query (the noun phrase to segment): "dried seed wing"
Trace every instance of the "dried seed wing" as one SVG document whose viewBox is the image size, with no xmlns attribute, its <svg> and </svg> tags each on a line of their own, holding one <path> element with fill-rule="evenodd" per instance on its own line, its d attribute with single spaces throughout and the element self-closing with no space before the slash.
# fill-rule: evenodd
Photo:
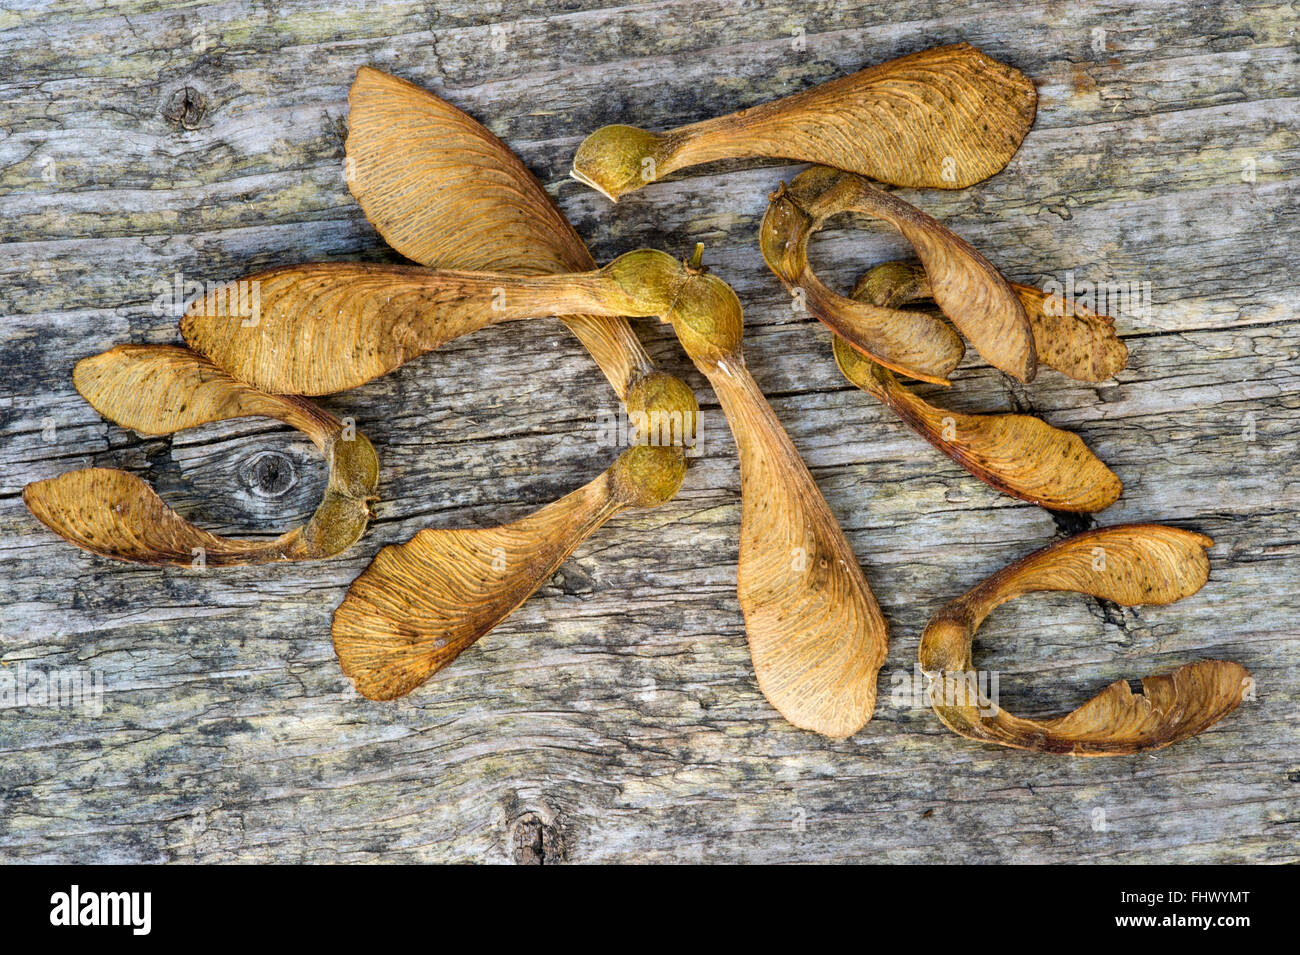
<svg viewBox="0 0 1300 955">
<path fill-rule="evenodd" d="M 363 66 L 351 88 L 346 168 L 349 187 L 370 221 L 390 245 L 404 255 L 431 268 L 525 274 L 582 272 L 594 269 L 594 262 L 576 232 L 529 170 L 504 143 L 467 114 L 434 95 L 397 77 Z M 588 349 L 621 397 L 634 379 L 654 368 L 638 339 L 623 318 L 572 315 L 562 318 Z"/>
<path fill-rule="evenodd" d="M 1021 749 L 1087 756 L 1123 755 L 1167 746 L 1201 732 L 1240 705 L 1250 674 L 1238 664 L 1217 659 L 1184 665 L 1170 673 L 1144 678 L 1142 695 L 1133 695 L 1126 681 L 1117 681 L 1074 711 L 1059 718 L 1037 721 L 1014 717 L 980 694 L 970 649 L 977 629 L 993 609 L 1016 596 L 1039 591 L 1074 591 L 1130 605 L 1170 603 L 1197 592 L 1207 579 L 1209 537 L 1180 529 L 1148 524 L 1096 529 L 1053 544 L 1001 570 L 943 608 L 929 621 L 918 652 L 922 669 L 931 678 L 935 712 L 951 730 L 969 738 Z"/>
<path fill-rule="evenodd" d="M 1250 673 L 1238 663 L 1221 660 L 1208 660 L 1182 665 L 1169 673 L 1143 677 L 1143 694 L 1134 694 L 1127 680 L 1119 680 L 1070 714 L 1043 723 L 1049 738 L 1068 740 L 1104 751 L 1123 749 L 1135 751 L 1166 746 L 1197 734 L 1224 717 L 1241 703 Z"/>
<path fill-rule="evenodd" d="M 1013 288 L 1021 299 L 1033 329 L 1039 362 L 1077 380 L 1091 382 L 1105 381 L 1127 366 L 1128 348 L 1117 336 L 1112 317 L 1099 314 L 1081 305 L 1031 286 L 1012 282 Z"/>
<path fill-rule="evenodd" d="M 23 501 L 34 516 L 56 533 L 87 551 L 119 560 L 156 565 L 190 565 L 200 558 L 208 565 L 256 562 L 292 550 L 303 533 L 300 527 L 273 541 L 234 540 L 215 536 L 190 523 L 163 502 L 147 483 L 133 475 L 116 469 L 92 468 L 69 472 L 50 479 L 30 483 L 23 490 Z"/>
<path fill-rule="evenodd" d="M 406 257 L 432 268 L 527 274 L 589 271 L 595 266 L 577 233 L 530 172 L 507 145 L 470 116 L 439 97 L 404 80 L 369 67 L 360 68 L 350 92 L 346 148 L 348 185 L 367 217 L 389 244 Z"/>
<path fill-rule="evenodd" d="M 976 477 L 1003 493 L 1052 509 L 1088 513 L 1101 510 L 1116 502 L 1122 491 L 1122 482 L 1092 453 L 1078 436 L 1056 428 L 1037 418 L 1019 414 L 965 414 L 937 408 L 911 392 L 886 369 L 866 358 L 837 337 L 834 342 L 835 361 L 846 378 L 893 410 L 903 422 Z"/>
<path fill-rule="evenodd" d="M 772 705 L 794 725 L 836 738 L 848 737 L 870 720 L 875 704 L 877 674 L 887 651 L 887 627 L 855 555 L 809 471 L 743 363 L 741 307 L 732 290 L 712 276 L 695 273 L 684 285 L 669 316 L 684 348 L 715 389 L 736 441 L 740 461 L 742 508 L 737 590 L 759 686 Z"/>
<path fill-rule="evenodd" d="M 1208 536 L 1179 528 L 1150 524 L 1135 524 L 1088 530 L 1039 550 L 988 579 L 962 598 L 981 620 L 1000 604 L 1030 592 L 1051 591 L 1077 592 L 1128 606 L 1169 604 L 1197 593 L 1208 579 L 1210 566 L 1207 551 L 1214 543 Z"/>
<path fill-rule="evenodd" d="M 852 298 L 890 308 L 897 308 L 932 297 L 927 276 L 923 268 L 919 265 L 897 260 L 879 264 L 870 269 L 859 278 L 851 293 Z"/>
<path fill-rule="evenodd" d="M 672 449 L 641 446 L 627 450 L 615 465 L 588 484 L 519 521 L 489 529 L 423 530 L 405 544 L 386 546 L 352 585 L 334 616 L 332 632 L 341 667 L 363 696 L 374 699 L 394 699 L 416 688 L 507 617 L 559 568 L 575 548 L 613 515 L 628 507 L 652 507 L 675 494 L 684 473 L 683 458 Z M 648 499 L 636 477 L 647 469 L 657 469 L 662 493 Z"/>
<path fill-rule="evenodd" d="M 264 392 L 231 377 L 227 372 L 189 349 L 174 346 L 122 345 L 78 362 L 73 373 L 74 385 L 85 400 L 102 415 L 122 426 L 149 436 L 165 435 L 217 421 L 249 416 L 264 416 L 280 419 L 306 433 L 322 450 L 335 419 L 310 403 Z"/>
<path fill-rule="evenodd" d="M 769 205 L 760 228 L 760 248 L 766 264 L 796 298 L 796 303 L 865 354 L 906 376 L 939 384 L 948 384 L 948 377 L 964 355 L 963 340 L 945 321 L 925 313 L 880 306 L 873 302 L 852 300 L 832 291 L 814 274 L 808 260 L 807 243 L 828 217 L 841 210 L 817 202 L 803 190 L 796 192 L 782 184 L 769 197 Z"/>
<path fill-rule="evenodd" d="M 164 503 L 145 482 L 123 471 L 100 468 L 85 469 L 27 485 L 23 498 L 34 515 L 58 534 L 89 551 L 116 559 L 153 564 L 203 564 L 215 566 L 330 557 L 345 550 L 365 532 L 378 481 L 378 460 L 368 440 L 304 399 L 262 393 L 234 379 L 202 356 L 180 347 L 122 345 L 77 364 L 73 382 L 88 402 L 107 418 L 147 435 L 162 435 L 214 421 L 256 415 L 276 418 L 304 432 L 322 451 L 331 465 L 325 494 L 310 522 L 271 540 L 250 540 L 219 537 L 192 525 Z"/>
<path fill-rule="evenodd" d="M 595 481 L 518 522 L 484 530 L 422 530 L 408 542 L 383 548 L 368 568 L 355 580 L 333 618 L 333 643 L 343 670 L 364 697 L 391 700 L 412 691 L 503 620 L 548 579 L 581 541 L 617 511 L 606 473 Z"/>
<path fill-rule="evenodd" d="M 1019 298 L 1029 320 L 1033 334 L 1038 361 L 1076 380 L 1093 382 L 1105 380 L 1124 368 L 1128 357 L 1128 348 L 1117 336 L 1113 317 L 1099 314 L 1076 302 L 1029 285 L 1011 282 L 1010 286 Z M 925 271 L 921 266 L 902 262 L 889 262 L 875 267 L 860 278 L 852 293 L 854 298 L 892 308 L 933 298 Z"/>
<path fill-rule="evenodd" d="M 735 436 L 741 465 L 742 510 L 738 579 L 738 593 L 758 682 L 766 697 L 794 725 L 836 738 L 851 736 L 869 720 L 874 710 L 877 673 L 885 658 L 887 626 L 855 556 L 810 473 L 747 371 L 740 365 L 710 378 Z"/>
<path fill-rule="evenodd" d="M 1024 74 L 965 43 L 931 49 L 890 61 L 788 97 L 661 134 L 619 124 L 598 129 L 580 145 L 573 163 L 573 177 L 614 200 L 676 170 L 720 159 L 771 157 L 831 166 L 899 186 L 956 189 L 974 184 L 1000 171 L 1014 155 L 1032 123 L 1038 102 L 1034 85 Z"/>
<path fill-rule="evenodd" d="M 526 277 L 505 274 L 431 270 L 416 266 L 394 266 L 363 263 L 320 263 L 277 268 L 213 289 L 190 305 L 181 321 L 181 333 L 190 346 L 239 379 L 266 391 L 281 394 L 324 395 L 357 387 L 453 339 L 492 324 L 528 316 L 561 312 L 572 306 L 604 307 L 593 289 L 592 275 Z M 230 290 L 243 282 L 255 289 L 247 298 L 256 304 L 251 314 L 238 314 L 228 304 L 240 296 Z"/>
<path fill-rule="evenodd" d="M 900 231 L 916 251 L 925 269 L 932 298 L 990 364 L 1025 382 L 1036 375 L 1036 355 L 1033 331 L 1020 299 L 996 268 L 966 242 L 927 214 L 892 195 L 879 190 L 860 177 L 818 169 L 807 170 L 790 185 L 794 192 L 803 179 L 824 195 L 839 196 L 835 203 L 840 209 L 858 212 L 886 221 Z"/>
</svg>

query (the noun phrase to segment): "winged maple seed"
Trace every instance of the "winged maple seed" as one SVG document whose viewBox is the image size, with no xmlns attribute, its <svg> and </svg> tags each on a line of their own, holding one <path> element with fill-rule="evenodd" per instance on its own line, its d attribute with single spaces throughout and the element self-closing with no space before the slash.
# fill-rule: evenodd
<svg viewBox="0 0 1300 955">
<path fill-rule="evenodd" d="M 73 378 L 79 392 L 102 416 L 145 435 L 163 435 L 212 422 L 248 416 L 264 416 L 279 419 L 305 433 L 329 460 L 329 480 L 322 500 L 309 523 L 271 540 L 234 539 L 214 535 L 184 520 L 138 477 L 116 469 L 90 468 L 26 485 L 23 500 L 36 517 L 67 540 L 91 552 L 121 560 L 152 564 L 191 565 L 200 553 L 205 564 L 215 566 L 328 558 L 348 549 L 365 531 L 378 482 L 378 461 L 369 440 L 305 399 L 266 394 L 234 379 L 207 360 L 181 347 L 123 345 L 78 363 Z"/>
<path fill-rule="evenodd" d="M 614 201 L 677 170 L 721 159 L 771 157 L 832 166 L 900 186 L 958 189 L 971 185 L 999 172 L 1012 157 L 1033 122 L 1037 101 L 1035 86 L 1026 76 L 963 42 L 912 54 L 753 108 L 658 134 L 627 125 L 608 125 L 591 134 L 578 148 L 570 175 Z"/>
<path fill-rule="evenodd" d="M 796 204 L 783 186 L 769 196 L 769 206 L 760 230 L 760 248 L 770 269 L 793 294 L 801 296 L 796 306 L 811 313 L 830 329 L 879 362 L 911 378 L 947 385 L 948 377 L 964 355 L 965 346 L 960 336 L 944 321 L 927 313 L 879 307 L 867 301 L 854 301 L 832 291 L 813 273 L 807 257 L 807 243 L 821 223 Z"/>
<path fill-rule="evenodd" d="M 920 664 L 930 681 L 934 710 L 947 727 L 964 737 L 1020 749 L 1085 756 L 1123 755 L 1161 748 L 1199 733 L 1238 707 L 1249 684 L 1249 672 L 1238 664 L 1221 660 L 1200 661 L 1143 680 L 1143 693 L 1135 696 L 1124 679 L 1115 682 L 1068 715 L 1040 721 L 1017 718 L 979 694 L 970 648 L 980 624 L 996 607 L 1018 596 L 1038 591 L 1074 591 L 1128 606 L 1167 604 L 1196 593 L 1208 579 L 1209 563 L 1206 550 L 1214 543 L 1204 535 L 1161 525 L 1137 524 L 1092 530 L 1051 545 L 999 571 L 945 607 L 931 619 L 920 641 Z"/>
<path fill-rule="evenodd" d="M 1033 286 L 1008 281 L 1009 286 L 1019 298 L 1029 320 L 1038 361 L 1076 380 L 1098 383 L 1113 376 L 1125 367 L 1128 357 L 1128 347 L 1117 337 L 1114 317 L 1099 314 L 1063 296 L 1053 295 Z M 896 261 L 880 264 L 863 275 L 853 290 L 853 298 L 893 309 L 934 298 L 927 273 L 921 265 Z"/>
<path fill-rule="evenodd" d="M 790 290 L 803 289 L 807 310 L 864 354 L 908 376 L 943 384 L 965 351 L 955 333 L 937 317 L 921 312 L 904 312 L 863 300 L 851 300 L 830 291 L 812 273 L 807 260 L 807 241 L 832 215 L 855 211 L 886 221 L 902 232 L 926 266 L 932 298 L 989 363 L 1023 381 L 1031 380 L 1037 371 L 1033 334 L 1023 305 L 1001 274 L 965 241 L 921 211 L 871 185 L 862 177 L 823 167 L 813 167 L 773 192 L 760 231 L 760 246 L 768 266 Z"/>
<path fill-rule="evenodd" d="M 911 392 L 888 370 L 866 358 L 837 336 L 833 344 L 836 363 L 846 378 L 893 410 L 907 425 L 979 479 L 1002 492 L 1050 509 L 1089 513 L 1104 509 L 1116 501 L 1122 491 L 1122 482 L 1087 447 L 1078 436 L 1052 427 L 1037 417 L 1019 414 L 965 414 L 937 408 Z"/>
<path fill-rule="evenodd" d="M 521 520 L 489 529 L 424 529 L 405 544 L 386 546 L 352 585 L 333 618 L 332 639 L 343 670 L 365 697 L 390 700 L 412 691 L 501 622 L 551 576 L 582 541 L 623 509 L 656 507 L 675 496 L 685 475 L 685 459 L 679 446 L 636 445 L 623 452 L 616 463 L 590 483 Z M 654 372 L 634 385 L 628 397 L 628 411 L 693 420 L 699 409 L 689 388 L 672 376 Z"/>
<path fill-rule="evenodd" d="M 221 285 L 188 307 L 180 326 L 187 344 L 237 377 L 265 390 L 283 394 L 324 395 L 358 387 L 451 340 L 496 323 L 540 315 L 562 315 L 580 309 L 615 318 L 627 313 L 616 277 L 604 272 L 533 276 L 428 269 L 424 267 L 341 262 L 290 266 L 254 274 L 238 281 L 258 289 L 259 309 L 255 321 L 238 313 L 227 304 L 239 298 Z"/>
<path fill-rule="evenodd" d="M 502 141 L 457 107 L 410 83 L 370 67 L 361 67 L 350 91 L 345 167 L 348 185 L 370 222 L 397 252 L 430 268 L 524 275 L 585 272 L 596 266 L 580 238 L 535 177 Z M 621 399 L 635 380 L 655 368 L 624 317 L 569 315 L 560 318 L 585 345 Z"/>
<path fill-rule="evenodd" d="M 588 303 L 592 311 L 603 304 L 602 295 L 617 295 L 615 308 L 628 315 L 655 315 L 672 324 L 689 355 L 715 387 L 736 436 L 742 463 L 742 516 L 739 595 L 760 687 L 781 713 L 797 725 L 833 736 L 849 736 L 869 719 L 875 700 L 875 677 L 885 655 L 885 624 L 854 556 L 810 475 L 746 369 L 740 349 L 741 309 L 733 291 L 694 261 L 687 266 L 658 251 L 640 249 L 581 279 L 590 288 L 610 287 Z M 626 506 L 653 506 L 675 493 L 680 477 L 658 448 L 632 448 L 602 477 L 524 520 L 488 531 L 425 531 L 401 548 L 388 548 L 357 581 L 335 617 L 334 636 L 341 662 L 363 693 L 385 699 L 400 695 L 420 684 L 494 626 L 545 579 L 572 550 L 565 528 L 580 539 Z M 673 388 L 641 403 L 653 409 L 680 410 L 685 394 Z M 657 475 L 650 481 L 638 492 L 636 474 Z"/>
<path fill-rule="evenodd" d="M 1122 482 L 1087 447 L 1078 436 L 1056 428 L 1035 417 L 1018 414 L 964 414 L 935 407 L 909 390 L 888 370 L 865 357 L 836 336 L 834 352 L 838 366 L 847 379 L 893 410 L 907 425 L 978 478 L 1001 492 L 1052 509 L 1080 512 L 1097 512 L 1116 502 L 1122 491 Z M 1069 327 L 1082 330 L 1080 337 L 1090 337 L 1099 327 L 1109 329 L 1109 335 L 1100 335 L 1093 348 L 1070 349 L 1073 340 L 1062 322 L 1041 334 L 1045 351 L 1061 366 L 1060 355 L 1076 354 L 1079 360 L 1069 368 L 1090 374 L 1100 366 L 1111 367 L 1117 346 L 1121 357 L 1127 353 L 1110 326 L 1093 315 L 1068 321 Z M 854 298 L 894 306 L 929 296 L 922 269 L 899 263 L 888 263 L 871 270 L 855 287 Z"/>
<path fill-rule="evenodd" d="M 742 508 L 737 593 L 745 617 L 747 636 L 760 688 L 780 713 L 797 726 L 837 738 L 849 736 L 871 719 L 876 697 L 876 675 L 887 653 L 886 624 L 851 548 L 807 468 L 746 367 L 742 349 L 744 314 L 732 288 L 702 269 L 699 248 L 678 281 L 673 311 L 668 316 L 684 349 L 712 385 L 733 432 L 740 460 Z"/>
</svg>

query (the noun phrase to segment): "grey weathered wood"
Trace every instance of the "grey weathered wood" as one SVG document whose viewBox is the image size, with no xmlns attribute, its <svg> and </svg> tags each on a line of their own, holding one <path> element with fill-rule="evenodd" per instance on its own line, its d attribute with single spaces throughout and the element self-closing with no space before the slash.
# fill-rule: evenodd
<svg viewBox="0 0 1300 955">
<path fill-rule="evenodd" d="M 73 0 L 7 2 L 0 12 L 0 587 L 0 660 L 8 667 L 97 669 L 106 681 L 102 715 L 36 706 L 0 711 L 0 859 L 32 861 L 436 860 L 1295 861 L 1297 857 L 1300 427 L 1293 259 L 1300 248 L 1300 60 L 1294 3 L 812 4 L 677 0 L 639 7 L 532 0 L 519 4 L 350 0 L 172 5 L 134 0 L 91 11 Z M 121 341 L 174 341 L 174 317 L 152 314 L 153 283 L 178 271 L 205 282 L 307 258 L 392 258 L 351 199 L 340 176 L 347 87 L 367 62 L 434 88 L 500 133 L 543 178 L 601 260 L 641 245 L 682 253 L 696 240 L 746 304 L 750 363 L 844 525 L 892 624 L 878 715 L 853 739 L 831 743 L 786 725 L 756 691 L 734 592 L 739 480 L 730 436 L 713 397 L 663 327 L 638 324 L 654 357 L 698 388 L 708 444 L 676 501 L 611 522 L 511 619 L 419 692 L 390 705 L 361 700 L 338 671 L 327 636 L 332 609 L 378 548 L 429 526 L 491 524 L 518 516 L 589 479 L 613 454 L 594 447 L 595 414 L 614 399 L 582 349 L 553 321 L 489 330 L 325 404 L 354 418 L 381 451 L 384 499 L 373 531 L 344 558 L 321 564 L 199 572 L 138 568 L 88 556 L 57 540 L 22 508 L 22 484 L 82 465 L 114 463 L 147 477 L 184 513 L 218 531 L 279 529 L 309 514 L 324 476 L 311 448 L 287 429 L 252 419 L 148 441 L 105 424 L 71 388 L 73 362 Z M 1051 373 L 1023 388 L 971 360 L 945 401 L 962 410 L 1028 408 L 1080 433 L 1126 482 L 1125 496 L 1100 521 L 1163 520 L 1214 535 L 1212 582 L 1197 596 L 1167 608 L 1114 609 L 1076 596 L 1042 596 L 1005 607 L 980 633 L 980 664 L 1000 672 L 1003 704 L 1032 716 L 1069 708 L 1108 682 L 1215 655 L 1245 663 L 1258 679 L 1258 698 L 1200 737 L 1153 755 L 1087 762 L 1002 751 L 951 736 L 926 709 L 890 702 L 890 675 L 909 672 L 927 615 L 971 583 L 1063 530 L 1051 514 L 998 495 L 956 469 L 837 376 L 822 329 L 796 315 L 755 249 L 766 193 L 797 168 L 764 162 L 689 171 L 611 205 L 563 177 L 581 136 L 612 120 L 660 128 L 747 106 L 903 53 L 963 38 L 1020 67 L 1040 83 L 1039 119 L 1008 171 L 968 191 L 902 194 L 953 226 L 1014 278 L 1150 282 L 1156 307 L 1150 318 L 1119 317 L 1133 360 L 1116 382 L 1090 387 Z M 814 255 L 826 280 L 843 285 L 902 245 L 881 230 L 846 221 L 819 237 Z M 262 498 L 246 483 L 246 462 L 268 449 L 286 454 L 298 481 L 282 498 Z"/>
</svg>

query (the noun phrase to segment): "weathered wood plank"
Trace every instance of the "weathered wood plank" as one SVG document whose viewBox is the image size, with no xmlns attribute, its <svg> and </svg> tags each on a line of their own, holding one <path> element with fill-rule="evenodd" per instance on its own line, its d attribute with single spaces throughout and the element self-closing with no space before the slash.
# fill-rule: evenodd
<svg viewBox="0 0 1300 955">
<path fill-rule="evenodd" d="M 657 861 L 1295 861 L 1300 607 L 1300 397 L 1292 257 L 1300 242 L 1300 57 L 1294 4 L 839 4 L 667 2 L 628 7 L 609 3 L 333 2 L 175 4 L 124 0 L 93 12 L 74 2 L 10 3 L 0 15 L 0 515 L 0 664 L 103 673 L 102 713 L 34 706 L 0 710 L 0 859 L 30 861 L 492 860 Z M 71 388 L 72 364 L 119 341 L 175 341 L 174 314 L 153 308 L 157 281 L 217 281 L 271 265 L 318 258 L 394 259 L 349 197 L 340 172 L 348 86 L 366 62 L 435 88 L 504 137 L 545 181 L 601 261 L 643 244 L 681 253 L 697 240 L 746 305 L 748 361 L 844 525 L 892 626 L 877 717 L 851 740 L 829 743 L 786 725 L 756 691 L 734 589 L 739 482 L 730 435 L 713 397 L 664 327 L 637 323 L 655 359 L 698 389 L 706 446 L 676 501 L 610 522 L 518 613 L 426 687 L 393 705 L 361 700 L 338 671 L 327 636 L 332 609 L 378 548 L 428 526 L 489 525 L 521 515 L 585 481 L 614 455 L 595 444 L 596 414 L 615 405 L 595 366 L 555 321 L 491 329 L 325 404 L 374 439 L 384 467 L 377 523 L 345 557 L 320 564 L 201 572 L 130 567 L 87 556 L 56 540 L 21 507 L 22 484 L 89 464 L 114 464 L 148 477 L 181 512 L 221 533 L 270 533 L 311 513 L 325 473 L 312 448 L 272 421 L 236 421 L 154 441 L 108 426 Z M 1089 387 L 1050 373 L 1024 388 L 968 358 L 950 395 L 921 390 L 957 410 L 1029 409 L 1080 433 L 1125 481 L 1126 493 L 1099 521 L 1168 520 L 1215 536 L 1210 585 L 1173 607 L 1122 610 L 1074 596 L 1041 596 L 1004 607 L 981 631 L 977 652 L 1010 709 L 1040 717 L 1072 706 L 1105 684 L 1214 655 L 1243 662 L 1258 678 L 1258 698 L 1202 736 L 1154 755 L 1098 761 L 1052 759 L 972 745 L 891 689 L 910 673 L 924 621 L 945 599 L 1062 531 L 1053 515 L 994 493 L 939 456 L 836 373 L 822 329 L 798 315 L 756 252 L 766 193 L 798 167 L 758 162 L 689 170 L 612 206 L 564 177 L 575 145 L 593 127 L 618 120 L 659 129 L 760 102 L 893 56 L 964 38 L 1027 71 L 1040 85 L 1040 116 L 1008 171 L 968 191 L 901 194 L 950 224 L 1015 279 L 1150 283 L 1151 311 L 1118 316 L 1133 359 L 1116 381 Z M 875 226 L 845 218 L 816 239 L 818 273 L 840 287 L 903 246 Z M 266 496 L 247 478 L 250 460 L 281 453 L 296 479 L 282 496 Z"/>
</svg>

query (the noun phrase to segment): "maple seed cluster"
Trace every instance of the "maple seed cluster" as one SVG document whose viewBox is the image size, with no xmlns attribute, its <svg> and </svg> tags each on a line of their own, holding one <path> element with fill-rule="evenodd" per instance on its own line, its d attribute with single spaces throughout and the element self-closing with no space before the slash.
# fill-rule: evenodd
<svg viewBox="0 0 1300 955">
<path fill-rule="evenodd" d="M 269 541 L 218 537 L 183 519 L 140 478 L 120 470 L 94 467 L 27 485 L 23 498 L 34 515 L 65 539 L 98 555 L 146 564 L 223 565 L 330 558 L 354 544 L 366 531 L 379 479 L 378 458 L 366 438 L 310 400 L 363 385 L 454 339 L 487 326 L 543 314 L 560 318 L 588 350 L 631 416 L 694 423 L 700 409 L 691 388 L 653 364 L 627 318 L 656 318 L 672 326 L 683 349 L 714 390 L 736 440 L 742 503 L 737 590 L 759 688 L 787 721 L 831 738 L 848 737 L 870 721 L 888 641 L 886 621 L 841 527 L 743 359 L 743 308 L 733 289 L 703 266 L 700 246 L 687 262 L 653 249 L 634 249 L 599 268 L 573 228 L 521 161 L 480 123 L 431 93 L 377 70 L 362 67 L 349 95 L 348 188 L 391 248 L 418 265 L 331 262 L 281 267 L 210 289 L 189 305 L 179 324 L 186 347 L 123 345 L 77 363 L 76 389 L 106 418 L 146 435 L 164 435 L 214 421 L 253 415 L 276 417 L 307 434 L 330 463 L 329 483 L 312 520 Z M 917 395 L 901 378 L 948 386 L 968 343 L 991 366 L 1026 383 L 1044 366 L 1085 383 L 1106 380 L 1128 362 L 1112 318 L 1006 279 L 982 254 L 935 219 L 875 184 L 956 190 L 982 181 L 1006 167 L 1033 123 L 1038 97 L 1030 79 L 965 43 L 906 56 L 741 112 L 659 133 L 619 124 L 597 130 L 578 147 L 571 175 L 613 201 L 683 168 L 716 160 L 770 157 L 812 165 L 771 193 L 758 238 L 762 258 L 803 309 L 829 329 L 838 370 L 969 473 L 999 491 L 1043 507 L 1089 514 L 1115 503 L 1123 485 L 1078 437 L 1028 415 L 948 412 Z M 1094 529 L 1056 543 L 1002 569 L 935 613 L 920 641 L 920 667 L 938 689 L 931 704 L 946 727 L 971 739 L 1040 752 L 1101 757 L 1159 748 L 1201 732 L 1239 705 L 1251 682 L 1239 664 L 1210 659 L 1147 678 L 1139 695 L 1121 679 L 1069 714 L 1043 722 L 1020 719 L 962 688 L 977 685 L 970 647 L 985 616 L 1005 601 L 1036 591 L 1075 591 L 1127 605 L 1169 603 L 1197 592 L 1208 579 L 1210 539 L 1188 530 L 1145 524 Z M 687 434 L 679 427 L 674 440 L 637 442 L 590 482 L 517 521 L 491 528 L 429 529 L 380 550 L 333 614 L 332 638 L 343 671 L 366 698 L 388 700 L 410 693 L 511 614 L 595 531 L 623 509 L 657 507 L 675 496 L 687 475 Z M 807 244 L 829 217 L 855 212 L 890 225 L 912 246 L 918 262 L 886 262 L 869 270 L 846 297 L 825 286 L 808 265 Z"/>
</svg>

